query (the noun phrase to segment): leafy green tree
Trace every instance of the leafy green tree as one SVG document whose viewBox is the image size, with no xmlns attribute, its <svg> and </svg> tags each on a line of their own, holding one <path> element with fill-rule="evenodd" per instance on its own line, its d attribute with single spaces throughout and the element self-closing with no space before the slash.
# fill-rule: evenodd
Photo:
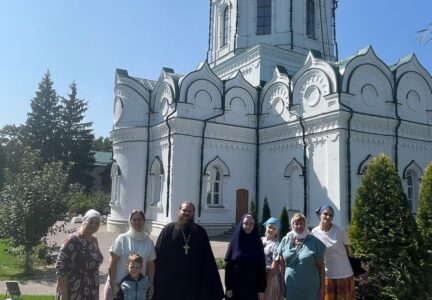
<svg viewBox="0 0 432 300">
<path fill-rule="evenodd" d="M 427 167 L 424 174 L 422 178 L 420 194 L 419 207 L 416 219 L 422 239 L 422 248 L 424 251 L 424 264 L 423 273 L 425 277 L 424 279 L 426 283 L 430 283 L 425 286 L 430 297 L 432 297 L 432 161 Z"/>
<path fill-rule="evenodd" d="M 71 91 L 67 98 L 61 97 L 60 118 L 60 125 L 59 132 L 61 144 L 61 158 L 65 165 L 70 165 L 69 179 L 71 183 L 78 183 L 84 185 L 88 190 L 91 187 L 93 179 L 90 173 L 94 165 L 94 157 L 91 150 L 93 144 L 94 136 L 92 133 L 92 122 L 84 122 L 85 114 L 87 110 L 87 102 L 77 97 L 77 86 L 74 81 L 70 86 Z"/>
<path fill-rule="evenodd" d="M 38 245 L 42 238 L 46 236 L 50 228 L 54 225 L 56 221 L 61 219 L 67 211 L 68 204 L 76 189 L 67 189 L 67 173 L 63 169 L 61 162 L 43 163 L 42 159 L 37 151 L 26 150 L 20 164 L 18 173 L 14 174 L 8 173 L 5 185 L 3 189 L 0 193 L 0 237 L 9 238 L 13 246 L 23 246 L 25 254 L 24 266 L 27 271 L 31 268 L 30 255 L 34 247 Z"/>
<path fill-rule="evenodd" d="M 12 125 L 5 125 L 0 131 L 0 145 L 4 162 L 0 168 L 7 169 L 12 173 L 16 173 L 18 169 L 19 163 L 24 152 L 24 149 L 22 135 L 23 127 L 22 125 L 18 126 Z"/>
<path fill-rule="evenodd" d="M 289 223 L 289 219 L 288 212 L 285 206 L 282 209 L 280 217 L 281 227 L 278 234 L 279 240 L 280 240 L 289 232 L 290 228 Z"/>
<path fill-rule="evenodd" d="M 60 107 L 59 102 L 49 71 L 47 71 L 39 84 L 39 90 L 36 92 L 36 96 L 31 100 L 31 112 L 29 113 L 23 130 L 24 144 L 32 149 L 40 150 L 40 154 L 44 162 L 51 162 L 59 159 L 59 155 L 61 155 L 59 139 Z"/>
<path fill-rule="evenodd" d="M 94 151 L 99 151 L 112 152 L 112 143 L 110 138 L 108 137 L 103 138 L 105 137 L 100 136 L 99 138 L 95 139 L 94 138 L 92 149 Z"/>
<path fill-rule="evenodd" d="M 108 214 L 109 210 L 109 206 L 110 194 L 102 191 L 97 191 L 93 193 L 82 193 L 78 195 L 73 200 L 70 204 L 68 210 L 69 215 L 77 215 L 79 214 L 84 215 L 86 211 L 90 209 L 94 209 L 98 211 L 104 215 Z"/>
<path fill-rule="evenodd" d="M 422 293 L 418 236 L 417 226 L 413 217 L 410 212 L 409 205 L 402 186 L 401 180 L 391 159 L 383 155 L 379 155 L 370 161 L 370 163 L 358 189 L 353 210 L 353 215 L 349 231 L 351 246 L 355 256 L 367 263 L 367 274 L 359 287 L 359 291 L 364 299 L 422 299 Z"/>
<path fill-rule="evenodd" d="M 265 197 L 262 212 L 262 220 L 261 225 L 271 217 L 271 213 L 267 198 L 268 197 Z M 261 235 L 264 235 L 265 233 L 265 227 L 263 226 L 258 227 L 260 228 Z"/>
</svg>

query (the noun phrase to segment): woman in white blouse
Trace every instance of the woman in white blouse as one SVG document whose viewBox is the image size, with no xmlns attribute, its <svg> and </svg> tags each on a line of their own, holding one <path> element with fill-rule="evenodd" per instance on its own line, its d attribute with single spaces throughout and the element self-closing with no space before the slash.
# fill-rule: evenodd
<svg viewBox="0 0 432 300">
<path fill-rule="evenodd" d="M 334 215 L 334 209 L 329 205 L 322 205 L 315 211 L 320 221 L 319 225 L 312 229 L 312 234 L 323 242 L 326 246 L 326 250 L 324 255 L 325 271 L 325 300 L 348 300 L 355 299 L 354 280 L 353 271 L 349 262 L 348 255 L 348 240 L 346 231 L 342 229 L 332 222 Z"/>
</svg>

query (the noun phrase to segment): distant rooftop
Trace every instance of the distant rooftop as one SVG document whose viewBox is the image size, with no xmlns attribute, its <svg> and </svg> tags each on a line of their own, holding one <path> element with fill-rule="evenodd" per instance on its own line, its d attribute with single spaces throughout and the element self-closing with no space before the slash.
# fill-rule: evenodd
<svg viewBox="0 0 432 300">
<path fill-rule="evenodd" d="M 93 165 L 98 166 L 106 166 L 112 163 L 112 152 L 94 151 L 95 164 Z"/>
</svg>

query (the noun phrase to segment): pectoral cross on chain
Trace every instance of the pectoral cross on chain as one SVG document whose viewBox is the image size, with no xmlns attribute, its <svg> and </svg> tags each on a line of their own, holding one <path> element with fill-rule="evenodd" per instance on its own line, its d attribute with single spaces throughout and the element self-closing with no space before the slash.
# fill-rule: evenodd
<svg viewBox="0 0 432 300">
<path fill-rule="evenodd" d="M 190 247 L 189 247 L 186 243 L 183 247 L 186 255 L 188 255 L 188 251 Z"/>
<path fill-rule="evenodd" d="M 184 244 L 183 248 L 185 252 L 185 255 L 188 255 L 188 250 L 191 248 L 188 245 L 188 243 L 191 237 L 191 236 L 190 232 L 187 238 L 186 237 L 186 236 L 183 231 L 182 229 L 181 233 L 182 231 L 182 235 L 184 239 L 185 245 Z"/>
</svg>

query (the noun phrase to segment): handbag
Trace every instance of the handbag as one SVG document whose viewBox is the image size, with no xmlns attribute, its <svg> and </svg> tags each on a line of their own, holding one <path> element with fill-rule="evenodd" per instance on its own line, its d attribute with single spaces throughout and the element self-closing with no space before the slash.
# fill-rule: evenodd
<svg viewBox="0 0 432 300">
<path fill-rule="evenodd" d="M 353 271 L 354 275 L 355 276 L 357 277 L 358 276 L 365 273 L 366 271 L 366 270 L 362 268 L 361 264 L 361 260 L 357 258 L 349 256 L 348 257 L 349 261 Z"/>
</svg>

